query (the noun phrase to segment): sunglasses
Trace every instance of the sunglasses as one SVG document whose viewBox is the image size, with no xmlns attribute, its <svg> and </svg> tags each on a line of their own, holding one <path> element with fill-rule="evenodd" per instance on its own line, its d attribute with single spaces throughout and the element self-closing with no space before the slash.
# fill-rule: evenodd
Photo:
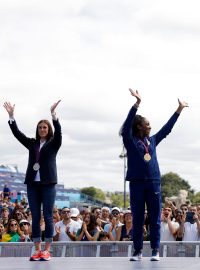
<svg viewBox="0 0 200 270">
<path fill-rule="evenodd" d="M 62 214 L 70 213 L 70 210 L 65 210 L 67 211 L 62 211 Z"/>
<path fill-rule="evenodd" d="M 11 227 L 16 226 L 18 225 L 15 223 L 12 224 L 10 224 Z"/>
<path fill-rule="evenodd" d="M 21 223 L 20 226 L 27 225 L 29 225 L 29 223 L 25 222 L 23 223 Z"/>
<path fill-rule="evenodd" d="M 113 215 L 118 215 L 120 213 L 118 212 L 112 212 Z"/>
</svg>

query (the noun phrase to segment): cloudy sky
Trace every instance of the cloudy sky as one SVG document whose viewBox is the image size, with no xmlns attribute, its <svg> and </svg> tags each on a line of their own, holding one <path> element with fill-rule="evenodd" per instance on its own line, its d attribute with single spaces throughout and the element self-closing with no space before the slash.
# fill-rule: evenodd
<svg viewBox="0 0 200 270">
<path fill-rule="evenodd" d="M 57 158 L 59 182 L 64 183 L 66 187 L 78 187 L 95 186 L 106 191 L 123 190 L 124 167 L 119 155 L 122 150 L 122 143 L 118 131 L 135 99 L 130 95 L 128 88 L 138 89 L 142 97 L 142 101 L 139 112 L 150 120 L 153 134 L 165 123 L 178 106 L 177 98 L 187 101 L 191 107 L 185 109 L 169 137 L 160 144 L 157 149 L 161 175 L 171 171 L 177 173 L 191 185 L 196 191 L 200 191 L 200 75 L 200 18 L 199 14 L 200 4 L 198 0 L 185 1 L 181 0 L 145 0 L 55 0 L 0 0 L 0 96 L 1 104 L 8 101 L 15 104 L 15 115 L 19 128 L 28 136 L 34 137 L 36 124 L 42 118 L 51 119 L 49 107 L 56 101 L 61 99 L 57 112 L 62 126 L 63 142 Z M 3 107 L 0 111 L 0 147 L 1 151 L 0 164 L 17 164 L 20 171 L 25 172 L 27 163 L 28 154 L 26 149 L 18 143 L 9 130 L 7 113 Z"/>
</svg>

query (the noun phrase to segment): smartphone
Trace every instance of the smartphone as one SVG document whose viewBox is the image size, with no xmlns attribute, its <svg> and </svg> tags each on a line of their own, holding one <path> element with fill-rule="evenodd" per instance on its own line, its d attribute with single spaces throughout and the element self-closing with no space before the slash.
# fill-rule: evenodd
<svg viewBox="0 0 200 270">
<path fill-rule="evenodd" d="M 193 218 L 195 214 L 196 213 L 188 211 L 187 213 L 186 211 L 186 222 L 190 222 L 191 224 L 195 222 L 194 218 Z"/>
</svg>

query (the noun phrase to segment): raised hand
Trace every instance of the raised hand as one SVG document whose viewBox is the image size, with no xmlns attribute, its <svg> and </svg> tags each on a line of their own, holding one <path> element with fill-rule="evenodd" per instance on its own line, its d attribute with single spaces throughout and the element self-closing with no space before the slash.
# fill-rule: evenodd
<svg viewBox="0 0 200 270">
<path fill-rule="evenodd" d="M 7 112 L 8 112 L 9 116 L 9 117 L 13 117 L 14 115 L 15 104 L 13 105 L 10 104 L 10 102 L 5 102 L 4 105 L 3 105 Z"/>
<path fill-rule="evenodd" d="M 177 111 L 176 112 L 180 114 L 183 109 L 183 108 L 188 107 L 189 107 L 188 103 L 184 101 L 180 101 L 180 99 L 178 99 L 179 106 L 178 107 Z"/>
<path fill-rule="evenodd" d="M 130 88 L 129 89 L 129 90 L 132 96 L 136 97 L 138 105 L 141 101 L 141 96 L 139 94 L 138 90 L 135 91 Z"/>
<path fill-rule="evenodd" d="M 58 105 L 59 104 L 61 100 L 60 100 L 56 102 L 51 106 L 51 109 L 50 107 L 51 114 L 55 113 L 55 110 Z"/>
<path fill-rule="evenodd" d="M 68 235 L 70 232 L 70 227 L 68 226 L 66 226 L 66 230 L 65 230 Z"/>
<path fill-rule="evenodd" d="M 188 103 L 184 101 L 180 101 L 180 99 L 178 99 L 179 106 L 183 107 L 181 108 L 188 107 L 189 107 Z"/>
<path fill-rule="evenodd" d="M 60 226 L 58 227 L 55 226 L 55 228 L 56 234 L 60 234 L 61 232 L 61 227 Z"/>
<path fill-rule="evenodd" d="M 85 222 L 83 222 L 82 227 L 84 232 L 88 231 L 87 230 L 87 226 Z"/>
</svg>

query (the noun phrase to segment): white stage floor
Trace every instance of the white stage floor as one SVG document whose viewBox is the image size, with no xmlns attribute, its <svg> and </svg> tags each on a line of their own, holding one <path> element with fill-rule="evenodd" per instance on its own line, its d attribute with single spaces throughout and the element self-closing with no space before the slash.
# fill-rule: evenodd
<svg viewBox="0 0 200 270">
<path fill-rule="evenodd" d="M 144 257 L 142 261 L 138 262 L 130 262 L 128 257 L 101 257 L 97 258 L 93 257 L 67 257 L 63 258 L 55 257 L 51 259 L 51 261 L 46 262 L 42 261 L 32 262 L 26 257 L 6 257 L 0 257 L 0 270 L 35 270 L 66 270 L 64 269 L 71 270 L 136 270 L 140 269 L 141 270 L 145 269 L 149 270 L 153 269 L 166 270 L 172 270 L 176 269 L 187 270 L 200 270 L 200 258 L 188 257 L 166 257 L 160 258 L 160 262 L 151 262 L 149 257 Z"/>
</svg>

